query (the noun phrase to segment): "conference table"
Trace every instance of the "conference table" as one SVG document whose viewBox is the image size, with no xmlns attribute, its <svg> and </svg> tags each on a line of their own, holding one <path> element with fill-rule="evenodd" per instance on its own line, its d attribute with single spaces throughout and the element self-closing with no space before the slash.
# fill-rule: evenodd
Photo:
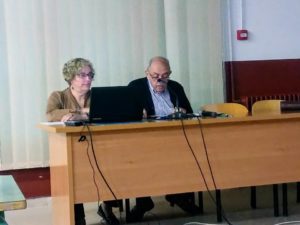
<svg viewBox="0 0 300 225">
<path fill-rule="evenodd" d="M 123 199 L 147 196 L 156 196 L 175 193 L 205 191 L 210 190 L 293 182 L 300 181 L 300 113 L 279 115 L 248 117 L 241 118 L 193 119 L 165 121 L 148 121 L 125 123 L 101 124 L 73 127 L 48 123 L 40 123 L 39 127 L 48 132 L 50 157 L 51 189 L 53 212 L 53 225 L 74 225 L 74 203 L 79 203 L 118 199 Z"/>
</svg>

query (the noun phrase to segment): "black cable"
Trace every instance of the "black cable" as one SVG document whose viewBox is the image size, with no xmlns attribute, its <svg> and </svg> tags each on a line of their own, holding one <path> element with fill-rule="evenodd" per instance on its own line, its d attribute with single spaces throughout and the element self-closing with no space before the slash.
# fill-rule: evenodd
<svg viewBox="0 0 300 225">
<path fill-rule="evenodd" d="M 209 166 L 209 170 L 212 178 L 213 184 L 215 189 L 217 189 L 214 177 L 212 170 L 212 169 L 208 155 L 206 142 L 204 136 L 202 125 L 199 118 L 197 118 L 197 119 L 201 133 L 201 137 L 203 144 L 204 148 L 207 161 Z"/>
<path fill-rule="evenodd" d="M 87 145 L 86 152 L 90 166 L 91 166 L 93 177 L 93 182 L 96 188 L 97 192 L 97 202 L 99 208 L 100 205 L 100 194 L 99 187 L 96 181 L 96 176 L 95 169 L 93 165 L 89 154 L 89 150 L 90 144 L 88 140 L 85 135 L 81 135 L 80 139 L 78 140 L 79 142 L 86 141 Z"/>
<path fill-rule="evenodd" d="M 119 210 L 119 220 L 121 225 L 122 214 L 121 216 L 121 208 L 120 204 L 123 204 L 121 199 L 119 202 L 119 200 L 116 196 L 109 184 L 100 168 L 99 163 L 98 165 L 98 160 L 96 155 L 93 142 L 93 138 L 92 133 L 88 124 L 85 124 L 86 127 L 88 131 L 90 137 L 91 147 L 93 155 L 94 160 L 97 168 L 97 170 L 101 176 L 103 180 L 113 196 L 115 201 L 117 201 L 118 206 Z M 100 207 L 100 199 L 99 197 L 98 203 L 98 207 Z"/>
<path fill-rule="evenodd" d="M 207 160 L 209 167 L 209 168 L 213 182 L 214 187 L 217 191 L 217 189 L 214 176 L 212 170 L 211 164 L 209 159 L 208 154 L 206 142 L 204 136 L 204 134 L 202 124 L 199 118 L 197 116 L 197 119 L 201 133 L 201 137 L 202 139 L 205 152 Z M 222 206 L 222 203 L 220 206 L 221 214 L 224 220 L 230 225 L 232 225 L 232 224 L 228 219 Z M 214 198 L 214 202 L 216 205 L 216 201 Z"/>
<path fill-rule="evenodd" d="M 97 170 L 105 183 L 108 188 L 113 196 L 115 200 L 118 200 L 115 194 L 110 186 L 107 181 L 103 173 L 100 168 L 99 163 L 98 165 L 98 160 L 95 153 L 93 142 L 92 133 L 90 129 L 89 125 L 86 124 L 87 129 L 90 137 L 91 147 L 93 156 L 96 166 Z"/>
<path fill-rule="evenodd" d="M 182 129 L 187 143 L 189 147 L 190 151 L 191 151 L 196 163 L 198 168 L 200 172 L 206 188 L 207 193 L 208 191 L 209 196 L 215 205 L 217 205 L 216 201 L 213 196 L 213 195 L 209 189 L 208 186 L 207 182 L 202 169 L 201 168 L 199 161 L 198 161 L 196 156 L 195 155 L 194 151 L 190 144 L 188 137 L 187 137 L 184 125 L 183 120 L 181 120 Z M 230 222 L 229 224 L 231 225 Z"/>
<path fill-rule="evenodd" d="M 93 156 L 97 169 L 97 170 L 101 176 L 105 183 L 108 188 L 116 201 L 117 201 L 119 210 L 119 221 L 121 221 L 122 217 L 121 213 L 122 215 L 120 204 L 122 204 L 122 201 L 122 200 L 120 200 L 121 202 L 120 203 L 112 189 L 108 183 L 100 168 L 95 152 L 94 147 L 92 133 L 91 131 L 88 123 L 85 123 L 83 127 L 83 131 L 85 126 L 87 128 L 90 139 Z M 89 147 L 88 145 L 87 151 L 88 159 L 91 167 L 93 171 L 93 180 L 97 190 L 97 194 L 98 200 L 97 198 L 98 207 L 100 207 L 100 196 L 99 187 L 97 184 L 96 180 L 96 176 L 95 169 L 93 165 L 88 152 Z M 83 135 L 81 135 L 78 141 L 85 141 L 85 140 L 89 143 L 85 136 Z"/>
<path fill-rule="evenodd" d="M 194 159 L 195 159 L 196 163 L 201 175 L 205 185 L 207 192 L 208 190 L 209 195 L 211 195 L 212 196 L 208 187 L 208 185 L 202 169 L 199 162 L 196 157 L 193 149 L 190 143 L 186 133 L 185 127 L 183 121 L 183 119 L 180 119 L 183 133 L 186 141 L 192 154 Z"/>
</svg>

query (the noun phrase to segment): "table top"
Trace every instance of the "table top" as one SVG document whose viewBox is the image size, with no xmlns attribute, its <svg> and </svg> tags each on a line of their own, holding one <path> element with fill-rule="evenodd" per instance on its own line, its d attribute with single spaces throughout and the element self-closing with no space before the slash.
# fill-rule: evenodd
<svg viewBox="0 0 300 225">
<path fill-rule="evenodd" d="M 196 119 L 176 120 L 166 120 L 160 121 L 158 120 L 134 122 L 121 123 L 101 124 L 95 124 L 89 125 L 90 131 L 104 131 L 142 129 L 164 128 L 171 127 L 177 127 L 182 126 L 182 122 L 186 126 L 198 126 L 200 122 L 203 126 L 218 125 L 224 125 L 232 123 L 253 123 L 265 121 L 282 120 L 300 120 L 300 113 L 288 113 L 290 114 L 271 115 L 251 116 L 239 118 L 231 117 L 233 118 L 212 118 Z M 76 133 L 86 131 L 88 129 L 84 126 L 66 126 L 62 123 L 52 122 L 43 122 L 38 124 L 38 128 L 48 132 L 55 133 Z"/>
<path fill-rule="evenodd" d="M 19 188 L 12 175 L 1 175 L 0 178 L 0 211 L 14 210 L 18 209 L 22 209 L 26 208 L 26 200 L 23 194 Z"/>
</svg>

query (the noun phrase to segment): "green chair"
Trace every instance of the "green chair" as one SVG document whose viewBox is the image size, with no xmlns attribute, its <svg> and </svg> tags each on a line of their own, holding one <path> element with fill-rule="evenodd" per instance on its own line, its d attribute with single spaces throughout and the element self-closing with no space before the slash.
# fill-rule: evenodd
<svg viewBox="0 0 300 225">
<path fill-rule="evenodd" d="M 26 200 L 18 186 L 13 177 L 14 176 L 8 175 L 0 175 L 0 225 L 7 225 L 7 223 L 5 220 L 5 216 L 4 212 L 8 210 L 13 210 L 22 209 L 26 208 Z"/>
<path fill-rule="evenodd" d="M 6 221 L 5 222 L 4 211 L 0 211 L 0 225 L 8 225 Z"/>
</svg>

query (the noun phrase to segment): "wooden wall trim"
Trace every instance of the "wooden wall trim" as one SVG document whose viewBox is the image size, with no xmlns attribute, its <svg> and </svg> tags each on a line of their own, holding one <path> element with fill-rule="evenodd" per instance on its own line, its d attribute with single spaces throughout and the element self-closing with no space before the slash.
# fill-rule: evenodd
<svg viewBox="0 0 300 225">
<path fill-rule="evenodd" d="M 246 61 L 225 61 L 226 88 L 227 102 L 238 101 L 244 96 L 262 96 L 278 94 L 283 94 L 300 93 L 300 59 L 279 59 L 275 60 L 268 60 Z"/>
</svg>

